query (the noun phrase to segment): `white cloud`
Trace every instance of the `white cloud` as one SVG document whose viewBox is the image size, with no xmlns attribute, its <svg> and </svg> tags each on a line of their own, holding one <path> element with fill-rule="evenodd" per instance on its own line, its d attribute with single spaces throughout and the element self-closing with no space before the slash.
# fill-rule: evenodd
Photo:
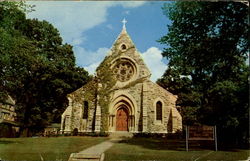
<svg viewBox="0 0 250 161">
<path fill-rule="evenodd" d="M 95 62 L 95 63 L 88 65 L 90 66 L 86 66 L 83 68 L 89 72 L 90 75 L 91 73 L 93 76 L 95 72 L 97 67 L 98 67 L 101 62 Z"/>
<path fill-rule="evenodd" d="M 71 45 L 75 46 L 76 45 L 80 45 L 85 42 L 83 41 L 86 41 L 86 37 L 78 37 L 80 38 L 76 38 L 72 40 Z"/>
<path fill-rule="evenodd" d="M 130 11 L 128 10 L 127 10 L 122 13 L 125 15 L 130 15 Z"/>
<path fill-rule="evenodd" d="M 109 49 L 107 48 L 100 48 L 96 51 L 89 51 L 84 48 L 80 47 L 81 46 L 77 46 L 72 49 L 75 51 L 76 55 L 76 65 L 82 67 L 90 73 L 88 74 L 94 74 L 96 69 L 99 65 L 102 62 L 109 51 Z"/>
<path fill-rule="evenodd" d="M 107 48 L 100 48 L 96 51 L 87 51 L 86 49 L 79 47 L 78 47 L 74 49 L 77 54 L 76 57 L 77 57 L 77 61 L 76 62 L 78 66 L 83 67 L 91 74 L 94 74 L 96 69 L 99 65 L 102 62 L 109 51 L 109 49 Z M 167 65 L 162 61 L 163 59 L 162 54 L 161 56 L 162 51 L 155 47 L 151 47 L 146 51 L 143 54 L 142 52 L 142 57 L 145 63 L 149 68 L 149 69 L 151 72 L 151 80 L 154 81 L 161 77 L 167 68 Z"/>
<path fill-rule="evenodd" d="M 113 29 L 113 26 L 110 24 L 109 24 L 105 26 L 111 30 Z"/>
<path fill-rule="evenodd" d="M 152 76 L 151 74 L 151 79 L 152 81 L 156 81 L 157 79 L 161 77 L 167 68 L 167 66 L 164 62 L 163 64 L 163 59 L 162 54 L 161 56 L 162 51 L 155 47 L 150 47 L 146 52 L 142 53 L 142 58 L 143 56 L 144 61 L 149 68 L 149 71 L 150 69 Z"/>
<path fill-rule="evenodd" d="M 81 36 L 84 32 L 106 21 L 108 15 L 107 10 L 111 7 L 122 5 L 125 8 L 133 8 L 138 7 L 144 4 L 146 2 L 123 2 L 121 1 L 117 2 L 113 1 L 83 2 L 77 2 L 75 1 L 71 2 L 67 1 L 67 2 L 63 1 L 59 2 L 60 1 L 28 1 L 27 3 L 32 5 L 36 5 L 34 12 L 28 13 L 27 18 L 37 18 L 40 20 L 45 20 L 53 24 L 59 31 L 64 41 L 71 44 L 77 41 Z"/>
<path fill-rule="evenodd" d="M 27 18 L 36 18 L 40 20 L 45 20 L 53 24 L 59 31 L 64 41 L 74 46 L 73 48 L 76 58 L 76 65 L 86 68 L 92 75 L 94 73 L 95 69 L 104 58 L 107 53 L 109 49 L 107 48 L 100 48 L 96 51 L 90 51 L 82 47 L 87 39 L 88 38 L 83 36 L 86 31 L 92 28 L 105 22 L 108 14 L 108 10 L 110 7 L 121 6 L 124 8 L 133 8 L 141 6 L 146 2 L 138 2 L 130 1 L 132 2 L 124 1 L 126 2 L 120 1 L 117 2 L 113 1 L 105 1 L 79 2 L 73 1 L 69 2 L 61 1 L 27 1 L 28 4 L 32 5 L 36 5 L 34 12 L 28 13 Z M 112 25 L 107 25 L 108 28 L 113 29 Z"/>
<path fill-rule="evenodd" d="M 82 33 L 87 30 L 92 28 L 106 21 L 108 7 L 113 5 L 108 3 L 94 2 L 83 2 L 85 3 L 77 2 L 58 2 L 54 1 L 41 2 L 43 1 L 37 2 L 27 2 L 38 6 L 34 9 L 37 10 L 28 14 L 28 18 L 37 18 L 41 20 L 46 20 L 53 24 L 60 32 L 65 42 L 70 43 L 74 42 L 75 40 L 81 38 Z"/>
<path fill-rule="evenodd" d="M 146 3 L 143 1 L 120 1 L 120 4 L 125 8 L 133 8 L 138 7 Z"/>
<path fill-rule="evenodd" d="M 73 50 L 75 51 L 76 55 L 76 64 L 81 67 L 85 67 L 96 63 L 102 61 L 107 54 L 109 50 L 108 48 L 100 48 L 96 51 L 89 51 L 84 48 L 77 46 L 78 47 L 74 47 Z"/>
</svg>

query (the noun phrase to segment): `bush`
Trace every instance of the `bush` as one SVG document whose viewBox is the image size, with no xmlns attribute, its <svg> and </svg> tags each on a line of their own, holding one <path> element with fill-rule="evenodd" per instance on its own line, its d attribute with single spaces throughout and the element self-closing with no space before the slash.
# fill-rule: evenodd
<svg viewBox="0 0 250 161">
<path fill-rule="evenodd" d="M 75 128 L 72 133 L 74 135 L 72 136 L 77 136 L 78 134 L 78 130 L 79 129 Z"/>
<path fill-rule="evenodd" d="M 58 134 L 52 134 L 46 136 L 51 137 L 66 136 L 64 137 L 71 136 L 83 136 L 98 137 L 108 137 L 109 135 L 109 133 L 103 132 L 77 132 L 76 130 L 70 133 Z"/>
<path fill-rule="evenodd" d="M 16 137 L 16 133 L 13 127 L 11 126 L 13 125 L 5 124 L 0 124 L 0 138 L 3 137 L 7 137 L 11 138 Z"/>
<path fill-rule="evenodd" d="M 99 135 L 101 137 L 108 137 L 109 135 L 109 133 L 104 132 L 100 132 Z"/>
<path fill-rule="evenodd" d="M 179 139 L 183 138 L 183 136 L 182 132 L 178 133 L 180 132 L 176 133 L 133 133 L 133 137 L 137 137 L 150 138 L 162 138 L 175 139 Z"/>
</svg>

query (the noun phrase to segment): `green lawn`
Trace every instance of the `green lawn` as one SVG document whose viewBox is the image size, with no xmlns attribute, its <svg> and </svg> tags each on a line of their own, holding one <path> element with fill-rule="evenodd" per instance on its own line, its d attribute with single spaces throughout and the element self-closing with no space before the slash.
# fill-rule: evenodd
<svg viewBox="0 0 250 161">
<path fill-rule="evenodd" d="M 185 152 L 185 143 L 182 141 L 169 141 L 165 139 L 136 138 L 135 138 L 128 140 L 124 140 L 119 143 L 117 143 L 107 151 L 105 153 L 105 161 L 174 161 L 229 161 L 246 160 L 249 156 L 249 150 L 242 150 L 220 151 L 216 152 L 212 150 L 199 149 L 192 147 L 189 152 Z M 64 161 L 68 160 L 70 154 L 74 152 L 78 152 L 86 148 L 91 146 L 103 142 L 109 138 L 97 137 L 58 137 L 56 138 L 0 138 L 0 160 L 17 161 L 41 161 L 42 159 L 45 161 Z"/>
<path fill-rule="evenodd" d="M 64 161 L 68 160 L 70 154 L 74 152 L 78 152 L 84 149 L 107 140 L 109 138 L 99 137 L 63 137 L 47 138 L 40 138 L 0 138 L 0 160 L 21 161 L 19 160 L 26 161 L 41 161 L 42 159 L 45 161 Z"/>
<path fill-rule="evenodd" d="M 163 139 L 154 139 L 138 138 L 134 138 L 129 140 L 116 144 L 107 151 L 105 153 L 105 161 L 148 161 L 189 161 L 229 161 L 246 160 L 249 156 L 249 150 L 242 150 L 220 151 L 216 152 L 212 150 L 201 149 L 194 147 L 188 152 L 185 151 L 185 142 L 171 141 L 167 141 Z"/>
</svg>

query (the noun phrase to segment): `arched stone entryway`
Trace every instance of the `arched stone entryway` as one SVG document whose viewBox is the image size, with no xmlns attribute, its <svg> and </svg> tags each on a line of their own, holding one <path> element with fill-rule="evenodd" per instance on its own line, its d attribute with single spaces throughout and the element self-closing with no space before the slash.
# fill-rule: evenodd
<svg viewBox="0 0 250 161">
<path fill-rule="evenodd" d="M 136 121 L 135 111 L 136 107 L 134 99 L 127 94 L 123 94 L 121 95 L 115 95 L 114 99 L 112 100 L 110 105 L 109 108 L 109 132 L 121 131 L 125 131 L 134 132 L 135 130 L 135 119 Z"/>
<path fill-rule="evenodd" d="M 127 108 L 125 106 L 121 106 L 117 111 L 116 116 L 116 131 L 128 131 L 128 126 L 129 116 Z"/>
</svg>

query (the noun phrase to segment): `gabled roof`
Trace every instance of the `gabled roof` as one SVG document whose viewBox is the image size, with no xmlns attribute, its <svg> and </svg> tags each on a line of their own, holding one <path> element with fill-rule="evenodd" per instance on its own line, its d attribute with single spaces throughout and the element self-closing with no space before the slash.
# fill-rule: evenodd
<svg viewBox="0 0 250 161">
<path fill-rule="evenodd" d="M 134 44 L 126 30 L 126 28 L 123 28 L 122 30 L 114 42 L 110 50 L 111 53 L 116 52 L 117 49 L 121 49 L 119 48 L 122 44 L 126 44 L 127 48 L 133 48 L 137 49 L 136 48 Z"/>
<path fill-rule="evenodd" d="M 141 55 L 136 48 L 135 44 L 134 44 L 129 35 L 125 27 L 124 26 L 122 30 L 114 42 L 109 52 L 104 60 L 101 64 L 105 62 L 106 58 L 112 57 L 113 61 L 114 60 L 122 58 L 126 58 L 131 60 L 134 61 L 137 66 L 139 70 L 138 69 L 139 74 L 138 79 L 144 77 L 145 79 L 145 77 L 149 78 L 151 75 L 150 71 L 144 61 Z M 123 44 L 125 47 L 125 49 L 123 49 Z M 97 70 L 98 72 L 98 67 Z"/>
</svg>

